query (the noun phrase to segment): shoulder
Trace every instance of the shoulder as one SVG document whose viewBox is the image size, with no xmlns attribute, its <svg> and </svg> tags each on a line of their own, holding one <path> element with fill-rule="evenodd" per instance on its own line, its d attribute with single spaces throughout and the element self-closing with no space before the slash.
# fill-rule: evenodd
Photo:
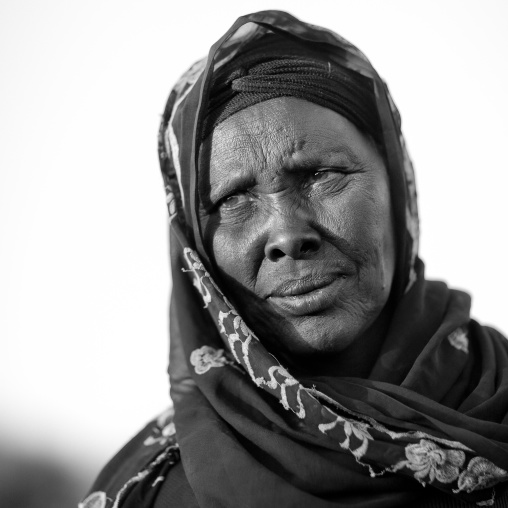
<svg viewBox="0 0 508 508">
<path fill-rule="evenodd" d="M 103 469 L 98 476 L 85 500 L 79 504 L 79 508 L 104 508 L 109 507 L 121 492 L 126 494 L 129 488 L 156 471 L 156 465 L 163 463 L 175 463 L 179 461 L 179 452 L 175 436 L 175 430 L 173 420 L 174 413 L 173 408 L 170 408 L 151 421 L 116 454 Z"/>
</svg>

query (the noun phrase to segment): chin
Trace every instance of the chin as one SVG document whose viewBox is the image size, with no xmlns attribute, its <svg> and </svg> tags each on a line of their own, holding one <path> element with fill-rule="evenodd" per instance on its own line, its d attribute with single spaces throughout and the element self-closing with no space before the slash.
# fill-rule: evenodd
<svg viewBox="0 0 508 508">
<path fill-rule="evenodd" d="M 298 319 L 290 319 L 278 316 L 264 321 L 263 329 L 259 335 L 265 339 L 264 345 L 272 352 L 281 354 L 285 357 L 290 356 L 320 355 L 324 353 L 337 354 L 348 348 L 363 332 L 365 327 L 339 312 L 334 315 L 325 315 L 303 316 Z M 259 327 L 259 322 L 254 330 Z"/>
</svg>

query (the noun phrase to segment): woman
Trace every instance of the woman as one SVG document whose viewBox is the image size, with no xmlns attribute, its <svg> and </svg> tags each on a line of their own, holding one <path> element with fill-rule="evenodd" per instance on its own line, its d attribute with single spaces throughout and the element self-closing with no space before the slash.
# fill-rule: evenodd
<svg viewBox="0 0 508 508">
<path fill-rule="evenodd" d="M 170 217 L 172 274 L 170 378 L 174 407 L 150 424 L 105 467 L 82 507 L 242 506 L 323 507 L 468 506 L 508 506 L 504 492 L 508 475 L 508 344 L 500 334 L 469 319 L 470 296 L 426 280 L 418 255 L 418 221 L 413 173 L 400 130 L 400 118 L 385 86 L 366 58 L 351 44 L 327 30 L 304 24 L 284 12 L 266 11 L 243 17 L 211 48 L 208 59 L 193 66 L 172 91 L 163 117 L 159 147 Z"/>
</svg>

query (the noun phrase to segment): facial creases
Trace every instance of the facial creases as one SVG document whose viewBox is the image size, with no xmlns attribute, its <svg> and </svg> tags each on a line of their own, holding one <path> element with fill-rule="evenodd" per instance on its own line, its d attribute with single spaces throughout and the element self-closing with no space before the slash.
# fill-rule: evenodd
<svg viewBox="0 0 508 508">
<path fill-rule="evenodd" d="M 203 144 L 200 157 L 201 211 L 205 245 L 220 277 L 223 289 L 247 322 L 269 349 L 286 357 L 347 351 L 373 332 L 389 298 L 395 266 L 395 246 L 388 177 L 384 162 L 371 139 L 338 113 L 300 99 L 278 98 L 257 104 L 235 114 L 219 125 Z"/>
</svg>

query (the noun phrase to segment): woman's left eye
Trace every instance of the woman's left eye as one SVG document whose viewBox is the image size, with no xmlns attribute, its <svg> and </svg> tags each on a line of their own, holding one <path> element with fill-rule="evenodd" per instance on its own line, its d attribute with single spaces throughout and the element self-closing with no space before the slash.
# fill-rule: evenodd
<svg viewBox="0 0 508 508">
<path fill-rule="evenodd" d="M 329 171 L 318 171 L 313 174 L 312 179 L 314 181 L 318 181 L 323 180 L 329 177 L 331 172 Z"/>
<path fill-rule="evenodd" d="M 343 177 L 344 173 L 337 170 L 321 170 L 313 173 L 309 180 L 311 184 L 318 182 L 323 182 L 329 180 L 339 179 Z"/>
</svg>

